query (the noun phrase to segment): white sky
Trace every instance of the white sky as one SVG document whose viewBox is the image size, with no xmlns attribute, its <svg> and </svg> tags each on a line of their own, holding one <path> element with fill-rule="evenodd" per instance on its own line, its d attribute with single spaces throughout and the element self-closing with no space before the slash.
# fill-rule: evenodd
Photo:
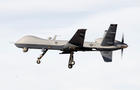
<svg viewBox="0 0 140 90">
<path fill-rule="evenodd" d="M 107 0 L 101 1 L 103 0 L 11 0 L 0 0 L 0 28 L 1 32 L 0 34 L 1 48 L 0 53 L 1 57 L 0 70 L 1 71 L 0 78 L 0 90 L 58 90 L 133 90 L 140 90 L 140 61 L 139 57 L 140 53 L 140 42 L 139 44 L 140 38 L 140 0 L 116 0 L 118 1 Z M 113 54 L 113 63 L 105 63 L 102 58 L 99 52 L 81 52 L 75 53 L 75 57 L 76 64 L 70 71 L 67 67 L 69 55 L 60 55 L 58 51 L 49 51 L 42 59 L 42 63 L 39 65 L 36 64 L 36 58 L 41 54 L 41 50 L 29 50 L 29 52 L 24 54 L 21 49 L 15 47 L 12 42 L 14 42 L 23 36 L 28 34 L 33 35 L 44 38 L 48 38 L 49 36 L 60 35 L 57 39 L 64 39 L 68 40 L 71 38 L 78 28 L 87 28 L 86 41 L 93 41 L 97 38 L 102 37 L 104 30 L 108 29 L 110 23 L 118 23 L 118 28 L 117 35 L 116 39 L 120 40 L 123 32 L 125 36 L 125 41 L 130 46 L 124 50 L 124 56 L 122 61 L 121 58 L 120 51 L 115 51 Z"/>
</svg>

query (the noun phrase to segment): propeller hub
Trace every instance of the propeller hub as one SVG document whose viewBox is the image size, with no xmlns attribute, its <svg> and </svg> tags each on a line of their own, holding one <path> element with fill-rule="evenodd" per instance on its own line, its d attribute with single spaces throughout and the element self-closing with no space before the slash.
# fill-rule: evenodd
<svg viewBox="0 0 140 90">
<path fill-rule="evenodd" d="M 125 44 L 120 47 L 122 48 L 127 48 L 128 46 L 129 45 Z"/>
</svg>

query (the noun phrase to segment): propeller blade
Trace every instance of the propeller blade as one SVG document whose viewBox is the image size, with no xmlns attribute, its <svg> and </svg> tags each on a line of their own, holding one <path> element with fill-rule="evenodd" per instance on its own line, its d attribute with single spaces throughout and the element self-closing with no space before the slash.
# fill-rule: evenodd
<svg viewBox="0 0 140 90">
<path fill-rule="evenodd" d="M 124 42 L 124 34 L 122 34 L 122 45 Z"/>
<path fill-rule="evenodd" d="M 123 47 L 121 50 L 121 60 L 123 57 Z"/>
</svg>

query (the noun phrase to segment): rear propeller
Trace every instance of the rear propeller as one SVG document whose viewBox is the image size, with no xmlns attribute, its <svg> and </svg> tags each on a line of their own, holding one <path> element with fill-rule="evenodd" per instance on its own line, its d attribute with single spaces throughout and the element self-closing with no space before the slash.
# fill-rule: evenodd
<svg viewBox="0 0 140 90">
<path fill-rule="evenodd" d="M 124 34 L 122 34 L 122 42 L 120 43 L 124 44 Z M 121 60 L 123 57 L 123 47 L 121 50 Z"/>
</svg>

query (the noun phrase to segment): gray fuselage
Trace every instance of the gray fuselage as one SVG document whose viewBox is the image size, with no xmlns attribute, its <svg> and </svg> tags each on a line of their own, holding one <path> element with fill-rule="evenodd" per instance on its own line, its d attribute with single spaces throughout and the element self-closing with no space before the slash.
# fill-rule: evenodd
<svg viewBox="0 0 140 90">
<path fill-rule="evenodd" d="M 24 37 L 17 41 L 15 44 L 17 47 L 22 48 L 38 49 L 43 49 L 58 50 L 64 51 L 66 50 L 81 51 L 93 51 L 95 50 L 99 51 L 97 50 L 102 51 L 102 50 L 104 51 L 117 50 L 122 48 L 126 48 L 128 46 L 125 44 L 121 44 L 121 42 L 116 40 L 117 41 L 115 41 L 113 46 L 101 46 L 102 38 L 97 39 L 95 42 L 84 42 L 83 47 L 78 47 L 74 45 L 68 43 L 68 41 L 64 40 L 52 40 L 44 39 L 33 36 L 24 36 Z"/>
</svg>

